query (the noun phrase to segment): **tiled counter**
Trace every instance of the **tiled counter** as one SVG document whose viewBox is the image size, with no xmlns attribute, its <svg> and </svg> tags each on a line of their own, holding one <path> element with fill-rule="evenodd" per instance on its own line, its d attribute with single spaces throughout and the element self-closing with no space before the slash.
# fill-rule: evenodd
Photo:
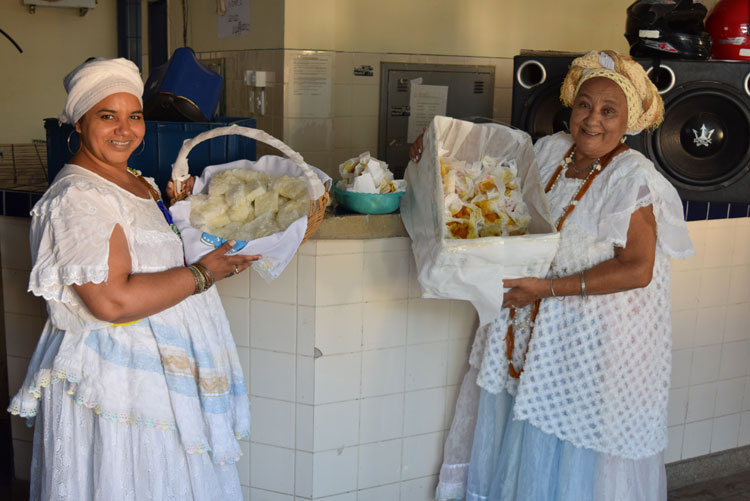
<svg viewBox="0 0 750 501">
<path fill-rule="evenodd" d="M 251 395 L 253 422 L 251 441 L 244 442 L 240 472 L 247 499 L 255 501 L 296 501 L 306 499 L 341 501 L 401 500 L 416 501 L 431 499 L 442 454 L 442 443 L 451 422 L 458 384 L 464 370 L 476 320 L 472 306 L 461 301 L 421 300 L 407 237 L 343 239 L 334 220 L 321 228 L 320 239 L 307 241 L 282 275 L 269 285 L 252 271 L 223 281 L 218 286 L 235 335 Z M 698 253 L 694 259 L 674 263 L 672 278 L 674 322 L 673 379 L 670 394 L 668 463 L 750 444 L 750 217 L 689 222 L 689 228 Z M 0 217 L 0 235 L 10 386 L 14 392 L 20 383 L 43 323 L 44 303 L 25 292 L 29 274 L 28 219 Z M 20 476 L 28 474 L 31 434 L 19 419 L 13 419 L 15 458 Z M 376 219 L 398 233 L 397 224 Z M 372 217 L 359 223 L 371 224 Z"/>
</svg>

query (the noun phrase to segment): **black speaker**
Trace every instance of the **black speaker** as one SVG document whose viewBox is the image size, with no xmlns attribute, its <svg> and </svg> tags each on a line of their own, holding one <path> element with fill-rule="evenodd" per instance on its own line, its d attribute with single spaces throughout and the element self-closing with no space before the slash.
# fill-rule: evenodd
<svg viewBox="0 0 750 501">
<path fill-rule="evenodd" d="M 627 144 L 644 153 L 676 188 L 683 200 L 749 203 L 750 199 L 750 76 L 750 62 L 736 61 L 640 60 L 662 95 L 665 106 L 664 122 L 653 132 L 628 137 Z M 570 112 L 559 102 L 559 89 L 572 57 L 525 55 L 514 58 L 514 76 L 512 124 L 530 133 L 534 139 L 559 130 L 566 130 Z"/>
</svg>

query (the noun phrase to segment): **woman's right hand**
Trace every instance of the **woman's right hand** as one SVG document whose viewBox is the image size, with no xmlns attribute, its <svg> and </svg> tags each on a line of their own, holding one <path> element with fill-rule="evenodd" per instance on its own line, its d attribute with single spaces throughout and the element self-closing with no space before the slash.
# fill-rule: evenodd
<svg viewBox="0 0 750 501">
<path fill-rule="evenodd" d="M 423 138 L 424 132 L 418 136 L 413 144 L 411 145 L 409 155 L 411 160 L 416 163 L 420 161 L 422 155 L 423 149 Z"/>
<path fill-rule="evenodd" d="M 198 261 L 212 272 L 216 281 L 218 281 L 241 272 L 248 268 L 253 262 L 258 260 L 263 256 L 259 255 L 229 255 L 228 253 L 237 242 L 233 240 L 229 240 L 219 247 L 205 255 L 205 256 Z"/>
</svg>

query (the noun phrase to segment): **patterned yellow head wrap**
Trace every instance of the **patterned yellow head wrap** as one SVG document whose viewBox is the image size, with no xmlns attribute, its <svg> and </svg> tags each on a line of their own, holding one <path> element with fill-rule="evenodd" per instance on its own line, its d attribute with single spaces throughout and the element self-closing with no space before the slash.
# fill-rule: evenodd
<svg viewBox="0 0 750 501">
<path fill-rule="evenodd" d="M 663 101 L 656 88 L 649 78 L 642 66 L 627 55 L 622 55 L 614 51 L 607 50 L 598 52 L 593 51 L 576 59 L 572 62 L 561 88 L 561 100 L 565 106 L 571 107 L 575 98 L 584 82 L 592 78 L 599 77 L 607 78 L 615 82 L 623 91 L 627 99 L 628 115 L 627 129 L 629 134 L 635 134 L 647 128 L 655 128 L 662 122 L 664 111 Z"/>
</svg>

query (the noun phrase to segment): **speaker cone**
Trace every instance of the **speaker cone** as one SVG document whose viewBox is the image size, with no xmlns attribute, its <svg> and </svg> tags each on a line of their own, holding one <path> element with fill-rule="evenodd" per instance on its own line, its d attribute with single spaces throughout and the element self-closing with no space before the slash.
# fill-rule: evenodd
<svg viewBox="0 0 750 501">
<path fill-rule="evenodd" d="M 665 118 L 663 123 L 651 136 L 647 144 L 649 155 L 664 172 L 676 185 L 702 191 L 716 190 L 733 183 L 743 176 L 750 167 L 750 110 L 742 97 L 732 90 L 719 84 L 708 82 L 694 82 L 672 91 L 671 98 L 665 101 Z"/>
<path fill-rule="evenodd" d="M 559 95 L 560 95 L 559 82 L 558 85 L 549 86 L 539 91 L 536 95 L 531 97 L 524 105 L 524 112 L 522 121 L 523 125 L 521 128 L 529 133 L 534 141 L 544 136 L 569 129 L 570 113 L 570 109 L 562 105 Z"/>
</svg>

